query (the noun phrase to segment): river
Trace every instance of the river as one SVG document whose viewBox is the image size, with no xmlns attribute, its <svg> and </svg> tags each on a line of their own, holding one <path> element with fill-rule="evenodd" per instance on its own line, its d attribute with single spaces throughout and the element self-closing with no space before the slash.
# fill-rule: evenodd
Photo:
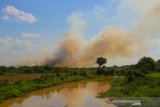
<svg viewBox="0 0 160 107">
<path fill-rule="evenodd" d="M 95 96 L 100 92 L 103 92 L 109 89 L 110 88 L 110 84 L 108 82 L 109 77 L 104 79 L 88 80 L 86 80 L 75 82 L 68 83 L 55 86 L 30 92 L 26 94 L 22 97 L 15 98 L 9 99 L 0 104 L 0 107 L 107 107 L 107 105 L 104 99 L 100 99 Z"/>
</svg>

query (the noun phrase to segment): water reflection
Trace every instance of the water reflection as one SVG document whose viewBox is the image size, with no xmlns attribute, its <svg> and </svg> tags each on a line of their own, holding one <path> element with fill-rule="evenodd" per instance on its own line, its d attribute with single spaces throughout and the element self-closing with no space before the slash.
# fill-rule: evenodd
<svg viewBox="0 0 160 107">
<path fill-rule="evenodd" d="M 17 98 L 8 100 L 0 104 L 0 107 L 106 107 L 107 105 L 103 99 L 99 99 L 95 97 L 98 94 L 96 93 L 102 92 L 108 89 L 109 89 L 110 85 L 108 84 L 106 79 L 101 80 L 84 81 L 69 83 L 56 86 L 49 88 L 44 89 L 35 91 L 28 94 L 27 95 L 27 96 Z"/>
</svg>

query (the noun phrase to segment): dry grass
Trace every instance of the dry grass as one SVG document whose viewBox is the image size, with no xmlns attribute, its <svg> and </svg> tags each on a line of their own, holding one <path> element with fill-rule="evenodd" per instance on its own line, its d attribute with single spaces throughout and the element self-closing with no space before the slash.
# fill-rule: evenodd
<svg viewBox="0 0 160 107">
<path fill-rule="evenodd" d="M 34 73 L 32 74 L 24 74 L 14 75 L 0 76 L 0 80 L 7 80 L 13 82 L 15 82 L 19 80 L 29 80 L 37 78 L 41 78 L 39 77 L 43 74 L 41 73 Z"/>
</svg>

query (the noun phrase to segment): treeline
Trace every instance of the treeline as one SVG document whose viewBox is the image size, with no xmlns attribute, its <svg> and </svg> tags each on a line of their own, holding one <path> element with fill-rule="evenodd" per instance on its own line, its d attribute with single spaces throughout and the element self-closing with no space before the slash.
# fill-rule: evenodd
<svg viewBox="0 0 160 107">
<path fill-rule="evenodd" d="M 151 72 L 160 72 L 160 60 L 155 61 L 155 60 L 149 57 L 144 57 L 140 59 L 137 64 L 133 65 L 128 65 L 119 67 L 115 65 L 116 66 L 110 67 L 98 67 L 97 71 L 95 72 L 99 75 L 109 75 L 114 76 L 112 75 L 121 76 L 127 76 L 129 81 L 133 79 L 135 77 L 142 77 L 146 74 L 150 73 Z"/>
<path fill-rule="evenodd" d="M 94 72 L 96 68 L 76 68 L 60 67 L 54 67 L 46 65 L 44 66 L 24 66 L 16 67 L 12 66 L 8 67 L 4 66 L 0 66 L 0 75 L 11 75 L 16 74 L 14 75 L 19 74 L 24 74 L 39 73 L 47 73 L 45 72 L 54 73 L 67 73 L 76 74 L 80 72 L 81 71 L 90 72 Z"/>
<path fill-rule="evenodd" d="M 77 68 L 59 67 L 54 67 L 46 65 L 42 66 L 24 66 L 16 67 L 12 66 L 8 67 L 4 66 L 0 66 L 0 75 L 12 75 L 23 74 L 40 73 L 47 73 L 45 72 L 52 73 L 63 73 L 76 75 L 77 74 L 86 74 L 83 72 L 96 74 L 100 75 L 104 75 L 109 76 L 107 75 L 116 76 L 124 76 L 124 75 L 128 76 L 129 80 L 132 80 L 134 78 L 133 76 L 137 77 L 138 76 L 143 76 L 143 75 L 153 71 L 160 72 L 160 60 L 155 61 L 155 60 L 149 57 L 144 57 L 140 59 L 137 64 L 133 65 L 119 66 L 121 67 L 116 66 L 116 65 L 112 67 L 108 67 L 102 66 L 104 67 L 99 66 L 98 68 L 94 67 L 90 68 Z M 130 75 L 132 74 L 132 78 Z"/>
</svg>

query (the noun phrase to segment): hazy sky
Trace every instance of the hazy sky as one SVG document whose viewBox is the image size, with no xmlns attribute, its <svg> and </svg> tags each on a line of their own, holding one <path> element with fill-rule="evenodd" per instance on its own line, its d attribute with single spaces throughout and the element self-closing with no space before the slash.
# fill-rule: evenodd
<svg viewBox="0 0 160 107">
<path fill-rule="evenodd" d="M 139 58 L 145 56 L 150 56 L 156 59 L 160 58 L 160 5 L 160 0 L 0 0 L 0 65 L 29 65 L 42 63 L 51 58 L 51 57 L 55 57 L 54 53 L 56 53 L 58 47 L 64 39 L 66 35 L 70 35 L 81 36 L 85 42 L 92 42 L 96 38 L 103 33 L 107 35 L 106 40 L 114 34 L 110 31 L 108 34 L 108 29 L 112 29 L 112 32 L 117 32 L 117 28 L 121 31 L 127 32 L 129 38 L 136 38 L 137 42 L 132 55 L 116 54 L 113 51 L 114 57 L 108 51 L 103 54 L 96 54 L 96 58 L 99 55 L 111 56 L 111 58 L 109 57 L 109 65 L 119 65 L 136 63 Z M 117 46 L 113 49 L 120 50 Z M 120 36 L 116 36 L 117 38 L 121 38 Z M 105 41 L 109 44 L 111 42 Z M 128 45 L 126 41 L 124 42 Z M 65 33 L 69 32 L 69 34 Z"/>
</svg>

